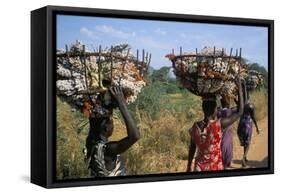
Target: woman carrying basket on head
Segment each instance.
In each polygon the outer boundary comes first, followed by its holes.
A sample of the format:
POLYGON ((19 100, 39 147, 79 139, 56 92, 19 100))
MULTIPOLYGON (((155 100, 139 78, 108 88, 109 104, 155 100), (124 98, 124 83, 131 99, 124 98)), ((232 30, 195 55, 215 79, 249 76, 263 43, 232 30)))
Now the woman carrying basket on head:
MULTIPOLYGON (((232 125, 230 125, 223 129, 221 145, 222 157, 224 169, 232 168, 231 167, 231 163, 233 158, 233 142, 232 125)), ((231 103, 231 98, 228 96, 223 95, 221 101, 221 105, 222 107, 218 109, 218 117, 221 118, 231 117, 231 115, 237 113, 238 111, 238 105, 239 107, 238 101, 234 100, 236 102, 237 106, 235 107, 230 107, 231 103)), ((242 89, 244 85, 245 87, 245 83, 242 83, 242 89)), ((245 95, 244 98, 245 100, 245 95)))
POLYGON ((94 178, 97 177, 120 176, 125 176, 125 168, 122 160, 120 155, 130 148, 133 144, 137 142, 140 137, 139 131, 135 124, 135 123, 127 108, 122 90, 120 87, 111 87, 110 90, 111 96, 114 100, 114 104, 111 106, 117 106, 120 111, 125 123, 127 132, 127 136, 122 139, 118 141, 108 141, 108 138, 112 135, 114 126, 113 125, 113 121, 110 116, 97 118, 96 117, 90 118, 90 130, 86 141, 87 153, 87 164, 90 171, 90 176, 94 178))
MULTIPOLYGON (((233 156, 233 142, 232 125, 229 125, 223 130, 221 143, 221 147, 222 157, 224 169, 230 168, 233 156)), ((222 107, 218 109, 218 117, 221 118, 225 118, 229 117, 233 114, 234 114, 238 111, 237 107, 230 108, 230 98, 227 97, 222 95, 221 104, 222 107)))
POLYGON ((197 149, 197 155, 195 158, 194 171, 211 171, 222 170, 224 169, 222 157, 221 147, 222 133, 225 129, 236 121, 242 115, 244 106, 243 97, 240 77, 237 82, 238 82, 238 100, 239 102, 238 111, 230 116, 231 117, 219 118, 217 116, 217 106, 215 97, 204 98, 202 103, 202 107, 204 114, 204 119, 198 122, 195 122, 193 126, 189 131, 191 138, 191 142, 189 147, 189 151, 187 167, 187 171, 190 172, 192 168, 192 162, 197 149))

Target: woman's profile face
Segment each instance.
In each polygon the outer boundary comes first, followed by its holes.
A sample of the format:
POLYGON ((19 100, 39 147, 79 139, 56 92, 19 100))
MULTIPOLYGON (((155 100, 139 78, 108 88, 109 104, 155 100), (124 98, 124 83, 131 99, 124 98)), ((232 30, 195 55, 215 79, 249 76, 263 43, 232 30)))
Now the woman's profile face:
POLYGON ((230 103, 228 101, 222 100, 221 101, 222 108, 230 108, 230 103))
POLYGON ((113 130, 114 126, 113 125, 113 121, 111 120, 107 123, 106 130, 106 136, 109 137, 113 134, 113 130))
POLYGON ((217 115, 217 106, 216 108, 215 106, 213 115, 217 115))

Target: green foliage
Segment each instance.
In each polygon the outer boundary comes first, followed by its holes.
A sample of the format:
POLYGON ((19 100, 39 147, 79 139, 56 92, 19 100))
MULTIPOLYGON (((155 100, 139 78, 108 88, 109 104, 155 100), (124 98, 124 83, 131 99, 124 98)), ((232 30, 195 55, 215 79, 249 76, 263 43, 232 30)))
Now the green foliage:
POLYGON ((154 70, 147 78, 148 82, 148 86, 145 87, 139 95, 136 101, 128 106, 134 116, 137 110, 144 112, 151 118, 156 118, 160 111, 164 109, 164 110, 168 110, 180 112, 183 112, 187 114, 187 116, 192 117, 192 109, 195 104, 193 103, 195 98, 198 98, 193 95, 185 89, 181 87, 180 83, 174 78, 169 77, 169 73, 170 69, 169 67, 163 67, 158 70, 154 70), (182 99, 176 102, 175 99, 182 99))
POLYGON ((155 118, 156 115, 160 112, 161 108, 168 106, 169 97, 166 94, 165 88, 161 87, 163 85, 159 83, 152 83, 143 89, 141 93, 139 95, 136 101, 130 105, 129 104, 129 108, 132 112, 136 112, 136 108, 142 111, 147 113, 151 118, 155 118))
POLYGON ((183 92, 183 90, 186 91, 186 90, 182 88, 180 83, 175 79, 171 78, 169 78, 169 80, 166 86, 166 93, 171 94, 175 94, 183 92))
POLYGON ((165 67, 165 66, 163 67, 158 70, 154 70, 151 76, 152 80, 152 82, 168 82, 169 77, 168 74, 170 70, 170 67, 165 67))
POLYGON ((264 67, 257 63, 251 63, 253 64, 249 64, 249 66, 251 70, 255 70, 263 74, 263 75, 267 75, 268 72, 267 71, 264 67))

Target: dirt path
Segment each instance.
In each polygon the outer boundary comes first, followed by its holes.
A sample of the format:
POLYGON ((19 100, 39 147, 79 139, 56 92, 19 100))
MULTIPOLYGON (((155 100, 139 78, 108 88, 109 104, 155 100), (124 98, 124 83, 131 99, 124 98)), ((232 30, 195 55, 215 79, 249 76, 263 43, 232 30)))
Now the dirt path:
MULTIPOLYGON (((246 167, 244 168, 250 168, 265 167, 267 166, 268 156, 268 118, 266 117, 261 120, 258 121, 259 128, 263 131, 258 135, 256 131, 255 127, 253 127, 253 134, 251 146, 248 155, 248 160, 249 160, 246 167)), ((240 144, 236 131, 237 127, 233 127, 233 153, 232 168, 230 169, 235 169, 242 168, 241 160, 243 155, 243 147, 240 146, 240 144)), ((186 169, 187 160, 182 160, 180 165, 179 170, 184 172, 186 169)))
MULTIPOLYGON (((259 121, 258 122, 259 128, 262 129, 261 133, 258 135, 256 131, 255 127, 253 127, 253 134, 251 146, 248 155, 248 159, 247 168, 263 167, 267 166, 268 154, 268 119, 266 116, 265 118, 259 121)), ((232 165, 233 168, 241 168, 241 159, 243 155, 243 147, 240 146, 239 140, 237 135, 235 131, 233 131, 234 155, 232 165)))

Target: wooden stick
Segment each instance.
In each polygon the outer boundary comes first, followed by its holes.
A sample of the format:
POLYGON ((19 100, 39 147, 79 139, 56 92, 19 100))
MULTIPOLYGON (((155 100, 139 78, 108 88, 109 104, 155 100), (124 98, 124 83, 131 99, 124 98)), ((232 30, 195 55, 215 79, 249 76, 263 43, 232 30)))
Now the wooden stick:
POLYGON ((136 55, 136 66, 139 71, 140 71, 140 67, 138 62, 139 60, 139 50, 137 48, 136 55))
POLYGON ((240 58, 242 58, 242 48, 240 48, 239 55, 240 58))
POLYGON ((69 59, 69 58, 68 45, 66 43, 65 47, 66 53, 67 58, 69 59))
POLYGON ((239 55, 239 75, 241 70, 242 54, 242 48, 240 48, 239 55))
POLYGON ((144 74, 148 73, 147 72, 147 68, 148 58, 149 56, 148 52, 146 52, 145 61, 143 65, 144 70, 144 74), (146 65, 145 66, 145 64, 146 64, 146 65))
POLYGON ((125 66, 130 52, 130 49, 128 49, 125 59, 123 62, 123 65, 122 70, 124 71, 125 70, 125 66))
POLYGON ((142 58, 141 71, 141 76, 143 76, 144 63, 145 61, 144 62, 145 58, 145 51, 143 48, 142 53, 142 58))
MULTIPOLYGON (((128 49, 127 52, 126 56, 125 57, 124 59, 123 57, 122 66, 122 75, 123 75, 125 68, 125 66, 127 62, 130 51, 130 49, 128 49)), ((120 87, 122 77, 120 75, 119 80, 119 85, 120 87)))
POLYGON ((146 64, 148 60, 148 52, 146 52, 145 59, 146 64))
POLYGON ((148 58, 146 62, 145 75, 147 75, 149 68, 151 60, 151 52, 148 56, 148 58))
MULTIPOLYGON (((68 48, 68 46, 66 43, 65 47, 66 53, 66 57, 67 55, 66 59, 69 65, 71 65, 70 60, 68 48)), ((72 84, 73 88, 75 88, 76 82, 75 78, 74 80, 73 77, 73 70, 74 69, 70 68, 71 78, 73 79, 73 83, 72 84)))
POLYGON ((229 58, 228 62, 230 62, 231 57, 233 48, 231 48, 229 58))
MULTIPOLYGON (((87 92, 89 92, 89 88, 87 74, 86 58, 85 51, 85 45, 83 45, 82 49, 83 47, 83 59, 84 69, 84 73, 85 75, 84 74, 86 88, 87 92)), ((88 95, 89 99, 90 100, 91 100, 90 95, 88 95)))
MULTIPOLYGON (((105 89, 95 88, 97 89, 87 91, 87 90, 74 91, 76 92, 71 95, 90 95, 88 96, 93 95, 99 93, 104 92, 107 90, 105 89)), ((63 94, 65 93, 61 92, 58 91, 59 95, 60 93, 63 94)))
POLYGON ((127 51, 126 59, 128 59, 130 52, 130 47, 127 51))
POLYGON ((195 52, 196 50, 195 58, 196 64, 198 62, 198 58, 197 57, 198 53, 198 49, 196 47, 195 52))
POLYGON ((147 63, 147 72, 149 70, 150 62, 151 62, 151 58, 152 56, 150 52, 149 57, 149 59, 147 63))
POLYGON ((101 45, 99 45, 99 49, 98 64, 98 81, 99 83, 98 84, 100 89, 101 85, 101 45))
POLYGON ((113 50, 113 46, 111 46, 110 58, 111 60, 111 83, 112 85, 113 77, 113 55, 112 54, 113 50))
MULTIPOLYGON (((112 56, 116 59, 118 59, 124 61, 122 60, 126 60, 126 56, 125 57, 119 56, 121 55, 114 54, 114 53, 113 51, 112 56)), ((142 64, 142 61, 139 61, 139 59, 137 60, 133 58, 129 58, 128 56, 127 60, 128 60, 134 63, 141 64, 142 64)), ((88 52, 88 54, 86 51, 86 55, 87 57, 92 56, 99 56, 99 53, 93 52, 92 53, 88 52)), ((110 52, 106 53, 101 53, 100 55, 106 58, 109 58, 110 56, 110 52)), ((71 58, 72 57, 80 56, 82 54, 70 54, 71 58)), ((66 56, 65 53, 63 54, 58 54, 57 57, 64 57, 66 56)))
POLYGON ((182 54, 182 47, 180 45, 180 57, 182 54))
MULTIPOLYGON (((212 57, 213 59, 213 56, 199 55, 191 54, 187 54, 189 55, 184 55, 180 56, 180 55, 174 57, 177 59, 181 57, 212 57)), ((239 56, 235 57, 236 56, 231 56, 231 58, 238 59, 239 59, 239 56)), ((222 56, 222 58, 229 58, 229 56, 222 56)), ((140 62, 138 63, 143 63, 141 62, 140 62)))
MULTIPOLYGON (((87 52, 84 54, 88 57, 93 56, 99 57, 99 55, 105 57, 105 58, 109 58, 110 56, 110 52, 106 53, 92 52, 87 52)), ((125 60, 126 57, 123 57, 119 55, 113 53, 112 56, 115 58, 113 59, 125 60)), ((142 64, 142 61, 141 61, 131 58, 126 59, 134 63, 138 64, 142 64)), ((71 53, 70 52, 69 57, 80 57, 81 55, 81 53, 71 53)), ((60 53, 62 54, 58 54, 55 56, 60 57, 67 57, 66 54, 67 53, 60 53)))
POLYGON ((215 55, 216 47, 214 46, 213 59, 213 64, 215 61, 215 55))

